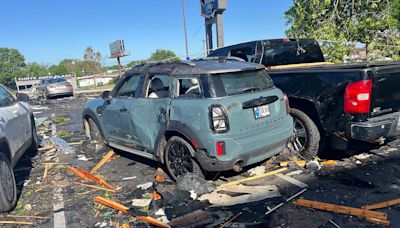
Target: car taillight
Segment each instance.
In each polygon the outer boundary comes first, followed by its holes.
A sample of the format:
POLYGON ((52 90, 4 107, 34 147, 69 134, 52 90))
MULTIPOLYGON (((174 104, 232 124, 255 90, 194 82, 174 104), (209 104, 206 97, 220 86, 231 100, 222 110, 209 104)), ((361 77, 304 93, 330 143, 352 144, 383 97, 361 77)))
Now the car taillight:
POLYGON ((66 85, 66 87, 72 87, 71 83, 67 82, 66 85))
POLYGON ((372 81, 370 80, 361 80, 363 81, 358 81, 349 83, 346 88, 344 100, 344 112, 349 113, 369 113, 370 111, 371 98, 372 88, 372 81))
POLYGON ((214 133, 224 133, 228 131, 229 130, 229 126, 228 117, 225 110, 223 106, 219 105, 214 105, 209 108, 210 115, 209 113, 210 122, 210 126, 214 133))
POLYGON ((289 100, 286 94, 285 94, 283 98, 285 103, 286 113, 288 115, 290 111, 289 100))
POLYGON ((55 88, 55 86, 53 85, 48 85, 49 88, 55 88))
POLYGON ((225 146, 224 142, 216 142, 216 148, 217 156, 223 156, 225 153, 225 146))

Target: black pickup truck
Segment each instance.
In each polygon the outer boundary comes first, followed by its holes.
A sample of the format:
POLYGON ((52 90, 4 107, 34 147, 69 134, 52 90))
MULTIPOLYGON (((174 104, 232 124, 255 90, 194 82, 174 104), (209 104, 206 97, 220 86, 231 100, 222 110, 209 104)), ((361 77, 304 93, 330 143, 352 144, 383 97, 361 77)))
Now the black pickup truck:
POLYGON ((275 85, 284 91, 289 98, 292 114, 295 118, 296 138, 293 146, 302 154, 309 157, 316 154, 326 143, 330 144, 331 148, 345 150, 350 141, 357 140, 382 143, 385 139, 400 135, 400 62, 371 62, 340 64, 332 64, 325 62, 323 54, 317 42, 309 39, 276 39, 274 40, 261 40, 224 47, 214 51, 208 56, 231 56, 238 57, 246 61, 259 63, 265 66, 275 85), (321 139, 318 146, 319 137, 321 139))

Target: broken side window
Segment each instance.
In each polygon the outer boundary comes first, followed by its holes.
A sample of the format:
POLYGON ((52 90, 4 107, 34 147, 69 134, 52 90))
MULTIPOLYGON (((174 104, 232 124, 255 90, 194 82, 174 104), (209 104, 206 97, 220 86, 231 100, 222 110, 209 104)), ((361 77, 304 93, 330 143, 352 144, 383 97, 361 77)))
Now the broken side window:
POLYGON ((126 80, 117 93, 117 97, 134 97, 136 90, 138 86, 138 81, 139 83, 140 77, 138 76, 132 76, 126 79, 126 80))
POLYGON ((165 98, 169 97, 169 92, 170 76, 168 75, 155 75, 151 77, 150 78, 148 84, 147 83, 146 97, 149 98, 155 99, 160 98, 165 98))
POLYGON ((175 85, 174 97, 197 98, 202 97, 203 93, 201 86, 200 79, 199 77, 186 77, 184 78, 176 78, 175 85))

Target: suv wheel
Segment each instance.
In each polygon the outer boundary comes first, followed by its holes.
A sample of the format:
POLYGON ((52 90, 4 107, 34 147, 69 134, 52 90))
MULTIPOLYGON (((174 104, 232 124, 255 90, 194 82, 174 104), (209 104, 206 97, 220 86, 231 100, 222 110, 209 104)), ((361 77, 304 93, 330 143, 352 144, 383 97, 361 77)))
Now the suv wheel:
POLYGON ((8 158, 4 154, 0 152, 0 212, 6 212, 12 210, 15 206, 17 201, 17 197, 16 184, 14 175, 12 167, 8 158))
POLYGON ((290 113, 294 119, 294 138, 292 142, 294 150, 304 159, 309 160, 313 158, 317 155, 319 147, 320 136, 319 131, 317 127, 310 117, 309 117, 303 112, 297 109, 291 108, 290 113))
POLYGON ((187 173, 192 173, 201 177, 205 177, 204 176, 201 169, 197 162, 192 158, 191 154, 194 150, 190 144, 185 140, 178 136, 174 136, 169 139, 165 148, 164 155, 164 159, 166 167, 172 179, 176 180, 178 176, 183 175, 187 173))
MULTIPOLYGON (((100 130, 98 126, 92 118, 89 118, 87 121, 89 129, 89 135, 88 135, 91 141, 91 142, 95 143, 100 146, 98 147, 103 147, 104 145, 104 141, 101 134, 100 130)), ((86 125, 85 127, 87 127, 86 125)))

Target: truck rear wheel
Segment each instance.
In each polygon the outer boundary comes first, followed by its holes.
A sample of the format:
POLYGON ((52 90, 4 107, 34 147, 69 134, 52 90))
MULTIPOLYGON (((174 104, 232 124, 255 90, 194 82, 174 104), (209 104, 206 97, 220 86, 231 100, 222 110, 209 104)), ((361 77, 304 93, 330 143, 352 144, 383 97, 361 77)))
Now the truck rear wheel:
POLYGON ((0 152, 0 212, 7 212, 11 210, 16 206, 17 198, 16 183, 14 175, 13 169, 7 156, 0 152))
POLYGON ((295 136, 292 142, 295 151, 304 159, 309 160, 313 158, 318 154, 319 146, 320 136, 318 128, 315 124, 310 117, 309 117, 303 112, 297 109, 291 108, 290 113, 294 119, 294 134, 295 136))

